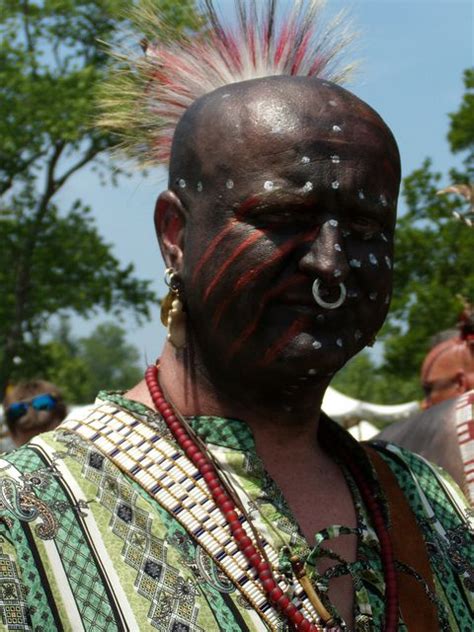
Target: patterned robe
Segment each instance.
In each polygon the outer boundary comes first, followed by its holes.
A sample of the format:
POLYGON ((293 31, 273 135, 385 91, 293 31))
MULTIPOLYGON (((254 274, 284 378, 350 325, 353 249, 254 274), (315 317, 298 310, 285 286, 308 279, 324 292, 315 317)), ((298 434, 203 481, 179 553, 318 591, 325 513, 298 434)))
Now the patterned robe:
MULTIPOLYGON (((39 436, 19 450, 0 458, 0 629, 45 632, 63 630, 99 632, 157 630, 161 632, 182 632, 287 630, 286 623, 253 586, 250 572, 232 552, 224 527, 209 506, 199 477, 174 441, 160 416, 145 406, 111 393, 101 393, 95 405, 69 417, 57 431, 39 436), (217 523, 210 535, 205 532, 214 519, 217 523)), ((355 483, 341 461, 356 509, 358 525, 355 530, 336 525, 316 534, 312 548, 303 537, 281 493, 270 478, 256 452, 252 434, 244 421, 218 418, 200 417, 188 420, 228 476, 267 547, 282 584, 291 583, 286 545, 305 559, 313 582, 323 597, 331 577, 350 572, 354 586, 354 616, 356 632, 383 630, 385 589, 377 536, 355 483), (326 540, 354 532, 358 538, 357 561, 350 564, 336 557, 331 568, 319 574, 318 562, 329 555, 326 540)), ((468 509, 455 485, 438 469, 421 458, 387 443, 376 448, 392 470, 412 509, 427 543, 437 592, 429 597, 436 603, 441 631, 471 632, 474 579, 472 535, 467 529, 468 509)), ((324 418, 333 440, 347 443, 355 458, 363 460, 363 451, 341 428, 324 418)), ((305 609, 304 598, 295 590, 293 602, 305 609)), ((399 632, 408 629, 400 616, 399 632)))

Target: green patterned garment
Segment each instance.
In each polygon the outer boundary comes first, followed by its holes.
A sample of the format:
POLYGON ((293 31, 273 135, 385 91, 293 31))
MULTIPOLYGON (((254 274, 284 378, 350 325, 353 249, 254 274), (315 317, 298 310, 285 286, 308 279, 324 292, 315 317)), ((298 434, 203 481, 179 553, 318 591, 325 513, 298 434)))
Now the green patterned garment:
MULTIPOLYGON (((0 458, 0 630, 48 632, 59 630, 98 632, 157 630, 161 632, 184 632, 288 630, 284 619, 270 626, 206 551, 196 543, 176 517, 167 511, 126 472, 88 440, 71 430, 71 423, 84 421, 91 413, 105 422, 119 415, 129 434, 147 425, 159 437, 165 436, 177 453, 182 453, 170 437, 160 416, 141 404, 124 399, 120 394, 101 393, 96 405, 78 413, 55 432, 42 435, 21 449, 0 458)), ((330 578, 349 572, 353 578, 355 631, 383 631, 385 591, 378 540, 357 489, 348 472, 344 469, 356 508, 359 526, 355 530, 336 525, 316 534, 311 548, 301 534, 282 495, 263 468, 247 425, 240 421, 218 418, 201 417, 189 420, 232 483, 262 537, 275 549, 281 577, 290 573, 287 546, 305 558, 312 580, 324 598, 330 578), (348 564, 334 555, 333 564, 323 575, 317 572, 319 560, 332 556, 325 543, 337 536, 355 532, 358 537, 357 562, 348 564)), ((442 632, 471 632, 474 581, 473 538, 467 527, 469 512, 454 484, 433 465, 393 445, 382 444, 376 448, 395 475, 419 523, 429 551, 437 591, 429 597, 436 603, 442 632)), ((347 442, 355 457, 364 459, 364 451, 345 432, 324 419, 335 441, 347 442)), ((346 629, 337 612, 333 611, 341 629, 346 629)), ((400 618, 399 632, 408 630, 400 618)))

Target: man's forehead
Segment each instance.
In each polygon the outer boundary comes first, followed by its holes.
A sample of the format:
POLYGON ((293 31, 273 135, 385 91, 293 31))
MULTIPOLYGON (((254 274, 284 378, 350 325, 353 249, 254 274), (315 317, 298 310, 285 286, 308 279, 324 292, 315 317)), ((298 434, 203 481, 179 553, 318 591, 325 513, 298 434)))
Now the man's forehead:
POLYGON ((230 162, 239 168, 266 157, 277 160, 286 157, 293 160, 308 154, 309 160, 316 160, 326 153, 352 152, 386 154, 389 133, 382 121, 371 108, 348 92, 330 83, 312 80, 302 81, 278 82, 273 80, 290 78, 271 78, 257 82, 247 82, 234 88, 222 89, 216 92, 207 107, 203 108, 197 122, 196 136, 198 153, 210 172, 230 162))

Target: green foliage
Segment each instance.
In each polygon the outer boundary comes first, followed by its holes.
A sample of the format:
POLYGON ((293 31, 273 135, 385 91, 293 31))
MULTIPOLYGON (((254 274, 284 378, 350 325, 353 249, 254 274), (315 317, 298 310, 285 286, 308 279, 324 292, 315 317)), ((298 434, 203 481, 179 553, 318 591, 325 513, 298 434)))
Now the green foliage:
POLYGON ((127 343, 125 330, 115 323, 107 322, 100 324, 88 337, 78 338, 73 336, 67 319, 62 319, 59 328, 53 332, 52 339, 40 347, 39 356, 32 366, 23 367, 23 378, 26 370, 30 377, 41 377, 55 383, 62 391, 68 404, 92 403, 99 391, 105 388, 109 390, 127 390, 143 378, 143 371, 140 367, 140 356, 135 347, 127 343))
POLYGON ((474 163, 474 68, 470 68, 465 71, 464 76, 464 82, 466 90, 460 107, 458 111, 450 115, 451 123, 448 138, 453 153, 467 151, 467 156, 465 162, 468 172, 471 178, 473 177, 474 163))
MULTIPOLYGON (((113 255, 111 247, 98 234, 88 209, 78 200, 71 209, 59 209, 53 199, 76 172, 89 164, 103 180, 109 179, 114 183, 123 172, 112 164, 106 150, 115 143, 110 135, 91 126, 97 112, 94 97, 109 72, 109 61, 104 42, 113 43, 127 32, 127 11, 132 3, 127 0, 0 0, 0 203, 0 280, 3 297, 0 307, 0 392, 8 379, 16 377, 14 359, 21 356, 24 366, 37 363, 42 356, 41 339, 50 315, 72 311, 87 316, 99 308, 118 314, 130 308, 139 319, 148 317, 148 306, 156 299, 147 282, 136 279, 132 266, 122 267, 113 255)), ((192 27, 196 18, 192 1, 153 0, 152 4, 166 12, 177 30, 192 27)), ((128 45, 139 47, 138 36, 132 35, 128 45)))
MULTIPOLYGON (((419 376, 420 366, 428 350, 431 337, 438 332, 455 326, 462 308, 461 297, 474 303, 474 272, 473 268, 474 230, 453 219, 452 211, 465 211, 465 201, 451 196, 437 196, 437 191, 447 184, 439 173, 433 172, 431 160, 426 159, 421 167, 404 179, 402 193, 407 209, 406 213, 399 219, 396 235, 396 258, 393 299, 389 317, 379 337, 384 343, 384 357, 380 366, 376 366, 365 356, 360 356, 346 367, 336 379, 333 385, 347 394, 380 403, 398 403, 422 397, 419 376), (367 384, 362 383, 358 372, 362 370, 367 384)), ((449 138, 453 152, 467 151, 466 172, 450 171, 451 183, 467 184, 472 173, 474 150, 474 103, 472 91, 474 84, 474 70, 465 72, 466 93, 458 111, 450 115, 451 123, 449 138)))

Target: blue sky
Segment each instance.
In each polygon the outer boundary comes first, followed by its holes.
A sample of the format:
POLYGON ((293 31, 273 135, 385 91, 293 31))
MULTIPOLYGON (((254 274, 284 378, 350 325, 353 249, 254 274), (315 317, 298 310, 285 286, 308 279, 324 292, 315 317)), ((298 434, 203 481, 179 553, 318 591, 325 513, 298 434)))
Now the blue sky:
MULTIPOLYGON (((470 0, 355 0, 348 2, 328 0, 328 15, 342 8, 348 8, 360 36, 355 57, 362 60, 361 69, 349 88, 376 109, 391 127, 400 147, 404 176, 418 167, 426 156, 433 157, 435 168, 444 173, 459 161, 450 155, 446 137, 449 122, 447 114, 458 108, 463 91, 462 71, 473 63, 473 8, 470 0)), ((162 279, 164 270, 153 229, 153 210, 156 197, 166 186, 167 175, 165 169, 157 169, 145 178, 138 173, 129 180, 123 179, 117 188, 101 187, 95 175, 87 170, 80 172, 61 193, 60 202, 65 207, 79 196, 91 206, 100 231, 113 246, 116 256, 124 263, 134 262, 138 276, 153 280, 155 289, 162 295, 165 291, 162 279)), ((124 319, 129 341, 137 346, 144 361, 150 361, 159 355, 166 334, 155 309, 152 322, 139 328, 129 316, 124 319)), ((87 321, 72 319, 76 335, 85 335, 108 316, 100 314, 96 319, 87 321)), ((223 11, 231 0, 222 0, 223 11)))

